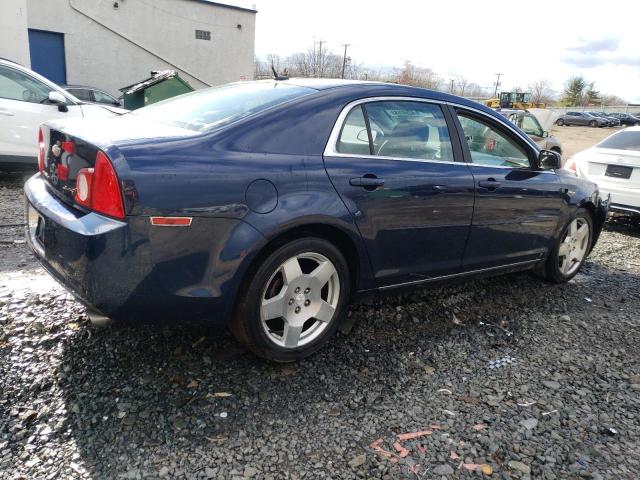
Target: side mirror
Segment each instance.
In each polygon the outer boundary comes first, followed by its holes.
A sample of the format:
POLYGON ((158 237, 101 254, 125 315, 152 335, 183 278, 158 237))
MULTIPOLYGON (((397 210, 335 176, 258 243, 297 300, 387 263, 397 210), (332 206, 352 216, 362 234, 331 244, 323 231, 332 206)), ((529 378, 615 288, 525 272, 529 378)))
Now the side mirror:
POLYGON ((542 137, 544 138, 548 138, 549 136, 549 132, 547 131, 543 131, 542 137))
POLYGON ((556 152, 549 150, 541 150, 538 157, 538 167, 543 170, 552 170, 561 168, 561 156, 556 152))
POLYGON ((67 99, 60 93, 52 90, 49 94, 48 99, 51 104, 58 105, 58 110, 62 112, 67 112, 68 110, 66 103, 67 103, 67 99))

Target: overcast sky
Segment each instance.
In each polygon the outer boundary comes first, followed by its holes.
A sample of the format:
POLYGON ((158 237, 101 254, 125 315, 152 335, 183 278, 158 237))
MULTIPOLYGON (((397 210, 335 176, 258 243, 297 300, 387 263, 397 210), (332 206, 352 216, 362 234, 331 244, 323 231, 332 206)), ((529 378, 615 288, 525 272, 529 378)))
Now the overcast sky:
MULTIPOLYGON (((256 0, 257 15, 256 38, 256 54, 262 57, 272 52, 283 56, 310 48, 314 40, 324 40, 332 52, 341 53, 341 44, 350 43, 349 54, 355 62, 369 66, 401 66, 404 60, 409 60, 416 65, 431 68, 446 80, 462 75, 484 87, 492 86, 497 72, 503 73, 503 89, 527 85, 541 78, 551 81, 554 89, 560 92, 565 81, 570 75, 581 75, 596 83, 596 89, 603 93, 614 94, 634 102, 640 102, 640 5, 638 1, 586 2, 582 1, 538 0, 534 2, 502 1, 419 1, 397 0, 382 1, 324 0, 315 1, 289 0, 256 0)), ((250 0, 237 3, 250 6, 255 3, 250 0)))

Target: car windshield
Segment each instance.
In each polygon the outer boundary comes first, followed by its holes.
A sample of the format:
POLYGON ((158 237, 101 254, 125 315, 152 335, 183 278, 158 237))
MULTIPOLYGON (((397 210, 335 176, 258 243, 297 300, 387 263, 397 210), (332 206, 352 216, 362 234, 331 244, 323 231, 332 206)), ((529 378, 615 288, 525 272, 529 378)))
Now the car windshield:
POLYGON ((168 99, 137 110, 131 113, 169 124, 198 131, 206 131, 283 103, 289 100, 316 92, 313 88, 292 85, 280 82, 251 82, 230 84, 225 86, 200 90, 168 99))
POLYGON ((616 149, 625 150, 640 151, 640 131, 623 131, 607 138, 598 144, 597 147, 600 148, 616 149))

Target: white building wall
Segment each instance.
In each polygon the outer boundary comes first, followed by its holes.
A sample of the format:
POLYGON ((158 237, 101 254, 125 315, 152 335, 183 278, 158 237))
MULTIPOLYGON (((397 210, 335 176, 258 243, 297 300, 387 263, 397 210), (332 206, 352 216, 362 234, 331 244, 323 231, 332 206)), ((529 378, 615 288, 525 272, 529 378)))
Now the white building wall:
POLYGON ((1 4, 0 25, 0 56, 16 62, 28 67, 30 66, 30 59, 28 41, 27 18, 27 0, 2 0, 1 4))
POLYGON ((113 7, 115 0, 28 0, 28 28, 65 33, 65 46, 67 82, 71 84, 85 84, 104 89, 113 94, 119 94, 118 88, 135 83, 148 77, 151 70, 174 69, 195 88, 253 78, 255 23, 255 12, 223 7, 193 0, 118 0, 118 8, 113 7), (195 39, 195 29, 211 31, 211 41, 195 39))

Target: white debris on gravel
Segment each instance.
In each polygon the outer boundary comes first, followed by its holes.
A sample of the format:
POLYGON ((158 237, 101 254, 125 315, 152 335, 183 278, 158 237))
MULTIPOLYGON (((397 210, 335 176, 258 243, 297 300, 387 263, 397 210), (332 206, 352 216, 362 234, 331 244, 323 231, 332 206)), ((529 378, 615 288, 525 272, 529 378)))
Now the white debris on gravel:
MULTIPOLYGON (((89 325, 83 308, 57 286, 47 288, 48 277, 37 265, 24 244, 1 245, 0 252, 0 478, 172 478, 348 479, 479 478, 483 473, 498 478, 638 478, 640 473, 639 446, 640 344, 640 228, 619 217, 608 224, 579 281, 564 285, 545 284, 525 273, 361 300, 349 308, 356 325, 350 336, 337 336, 312 358, 286 366, 262 362, 246 352, 224 331, 180 324, 157 326, 115 324, 99 330, 89 325), (508 368, 488 369, 487 364, 506 355, 519 360, 508 368)), ((0 209, 11 221, 21 218, 22 201, 18 182, 0 182, 0 209)), ((21 229, 0 229, 1 239, 20 238, 21 229)))

